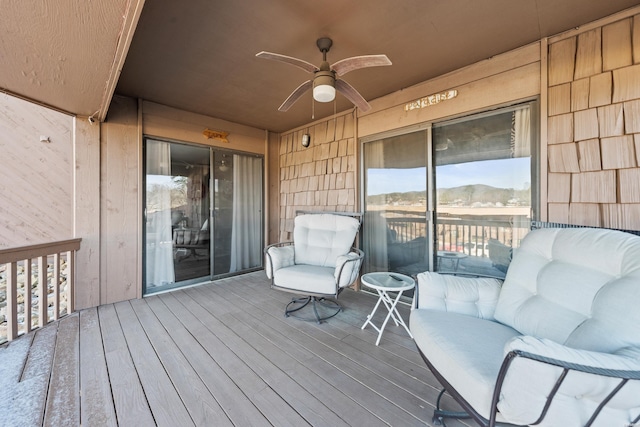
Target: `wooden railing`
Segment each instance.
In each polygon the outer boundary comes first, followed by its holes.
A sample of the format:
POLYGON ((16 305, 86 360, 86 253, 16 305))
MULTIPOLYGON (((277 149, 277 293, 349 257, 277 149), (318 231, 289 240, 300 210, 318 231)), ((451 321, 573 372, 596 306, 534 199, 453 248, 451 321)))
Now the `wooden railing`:
POLYGON ((75 253, 80 247, 81 238, 0 250, 0 343, 13 340, 20 335, 42 326, 74 311, 75 253))
MULTIPOLYGON (((438 218, 435 233, 439 245, 438 250, 446 250, 464 252, 470 255, 486 256, 484 245, 490 239, 495 239, 508 246, 518 246, 520 241, 529 230, 529 221, 527 217, 521 216, 512 216, 504 218, 499 217, 478 219, 468 218, 438 218), (477 248, 477 253, 469 253, 472 245, 477 248)), ((426 222, 424 218, 405 216, 386 217, 387 225, 394 235, 394 242, 405 243, 417 238, 426 236, 426 222)))
POLYGON ((505 218, 496 218, 476 220, 472 219, 459 219, 439 218, 436 231, 438 243, 438 249, 465 253, 469 255, 484 257, 488 257, 486 245, 491 238, 511 247, 518 247, 521 239, 528 233, 530 225, 527 217, 514 217, 505 218))

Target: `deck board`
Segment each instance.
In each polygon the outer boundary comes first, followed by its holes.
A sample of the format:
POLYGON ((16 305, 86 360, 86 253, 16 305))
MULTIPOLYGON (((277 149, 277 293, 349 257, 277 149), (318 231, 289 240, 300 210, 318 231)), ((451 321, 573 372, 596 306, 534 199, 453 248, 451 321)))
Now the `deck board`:
POLYGON ((205 425, 208 420, 216 420, 216 425, 223 427, 233 425, 221 407, 183 353, 181 349, 173 339, 167 335, 167 331, 148 306, 146 299, 131 300, 131 305, 137 316, 159 360, 176 390, 188 413, 195 425, 205 425))
POLYGON ((79 366, 79 316, 76 312, 59 321, 57 336, 53 361, 51 368, 51 373, 44 420, 44 426, 76 426, 80 424, 79 366))
POLYGON ((191 322, 190 331, 199 338, 200 343, 258 409, 272 425, 306 425, 306 421, 285 402, 257 373, 228 346, 227 340, 233 339, 234 334, 225 327, 221 327, 210 314, 194 300, 182 291, 178 291, 169 297, 162 297, 170 300, 175 297, 176 302, 183 305, 182 309, 174 304, 172 310, 179 313, 178 319, 182 322, 186 321, 191 322))
POLYGON ((130 302, 115 303, 115 308, 134 364, 137 371, 155 421, 158 426, 186 426, 195 425, 191 417, 168 375, 166 370, 145 333, 130 302))
MULTIPOLYGON (((420 425, 420 422, 425 423, 431 418, 431 411, 423 409, 427 404, 384 378, 378 370, 383 369, 382 365, 377 364, 370 369, 360 364, 358 359, 353 359, 343 354, 341 341, 337 340, 321 330, 324 325, 318 325, 314 322, 306 322, 295 319, 286 319, 279 313, 272 314, 260 310, 260 299, 254 294, 250 300, 244 300, 246 312, 258 316, 261 322, 284 334, 298 336, 294 347, 302 347, 310 354, 320 358, 342 375, 335 379, 335 388, 342 388, 347 386, 345 379, 349 378, 370 391, 367 399, 360 404, 366 404, 370 410, 380 417, 393 416, 395 420, 395 425, 420 425), (393 403, 386 399, 384 394, 393 394, 393 403)), ((241 300, 232 288, 235 297, 227 300, 228 304, 241 304, 241 300)), ((229 293, 214 288, 220 298, 229 297, 229 293)), ((365 394, 362 389, 358 394, 365 394)), ((297 348, 289 348, 291 352, 297 348)))
MULTIPOLYGON (((154 426, 155 422, 142 385, 140 381, 128 348, 114 305, 110 304, 98 307, 100 327, 111 389, 116 420, 119 425, 144 426, 154 426)), ((87 358, 80 361, 87 363, 87 358)))
POLYGON ((0 414, 6 414, 0 419, 7 425, 41 425, 43 418, 56 339, 58 323, 49 328, 43 329, 21 337, 3 348, 4 352, 0 352, 0 414))
MULTIPOLYGON (((412 340, 403 328, 388 324, 379 346, 375 345, 377 332, 370 327, 360 329, 378 298, 374 295, 347 290, 338 297, 345 310, 321 325, 284 316, 284 307, 293 295, 272 290, 263 272, 255 272, 185 289, 81 311, 21 337, 0 348, 0 426, 65 425, 136 426, 174 425, 221 426, 430 426, 433 408, 440 387, 421 359, 412 340), (26 410, 11 412, 14 403, 26 410)), ((470 426, 470 421, 447 420, 448 427, 470 426)), ((378 325, 382 323, 387 310, 379 310, 373 320, 378 325)), ((407 322, 410 307, 405 304, 398 309, 407 322)))
MULTIPOLYGON (((185 350, 184 355, 201 377, 204 383, 219 403, 233 424, 239 426, 266 426, 271 425, 250 400, 217 363, 192 334, 192 331, 183 325, 179 319, 180 312, 174 313, 167 304, 169 297, 165 296, 162 300, 158 297, 148 298, 148 304, 163 324, 170 336, 178 346, 185 350)), ((205 340, 206 336, 198 335, 205 340)), ((181 321, 187 321, 184 317, 181 321)))
POLYGON ((79 348, 81 360, 92 360, 94 363, 80 363, 80 388, 82 392, 82 401, 80 418, 85 425, 98 425, 108 427, 117 425, 114 406, 113 404, 106 361, 100 328, 97 308, 91 308, 80 312, 80 333, 82 337, 79 348))
POLYGON ((228 316, 237 308, 233 307, 229 312, 230 305, 220 304, 219 300, 207 298, 205 306, 201 305, 199 301, 203 301, 203 296, 199 289, 192 288, 185 291, 185 296, 193 299, 193 303, 199 304, 198 311, 201 321, 223 338, 224 344, 257 375, 265 386, 265 390, 272 390, 274 395, 278 395, 282 399, 277 401, 279 407, 279 414, 291 412, 284 422, 290 423, 292 418, 297 418, 296 414, 301 417, 301 423, 333 425, 335 422, 341 425, 341 421, 331 416, 321 402, 297 384, 288 376, 280 370, 264 355, 256 351, 245 340, 234 321, 229 321, 228 316), (227 318, 226 322, 222 318, 227 318))

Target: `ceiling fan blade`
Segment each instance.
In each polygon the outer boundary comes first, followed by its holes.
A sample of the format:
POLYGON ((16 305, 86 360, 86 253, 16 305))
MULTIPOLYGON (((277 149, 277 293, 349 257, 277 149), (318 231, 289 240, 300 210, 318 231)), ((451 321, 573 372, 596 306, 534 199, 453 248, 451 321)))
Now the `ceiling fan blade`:
POLYGON ((371 107, 368 103, 357 90, 344 80, 336 79, 335 83, 335 87, 337 91, 341 92, 344 96, 363 112, 369 111, 371 107))
POLYGON ((312 88, 313 83, 312 80, 308 80, 300 85, 299 87, 294 90, 278 109, 278 110, 282 112, 286 112, 305 92, 312 88))
POLYGON ((367 55, 348 58, 338 61, 331 66, 331 69, 335 71, 338 76, 341 76, 351 71, 362 68, 378 66, 384 66, 392 64, 386 55, 382 54, 383 55, 367 55))
POLYGON ((256 57, 266 59, 274 60, 290 64, 302 69, 310 73, 312 73, 318 70, 318 67, 310 63, 300 59, 280 54, 262 51, 256 54, 256 57))

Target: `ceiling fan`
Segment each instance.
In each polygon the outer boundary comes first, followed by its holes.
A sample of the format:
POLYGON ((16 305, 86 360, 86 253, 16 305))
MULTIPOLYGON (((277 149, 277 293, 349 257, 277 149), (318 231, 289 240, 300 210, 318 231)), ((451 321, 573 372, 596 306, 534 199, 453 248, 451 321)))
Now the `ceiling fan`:
POLYGON ((313 87, 313 98, 319 102, 330 102, 334 100, 336 90, 340 92, 350 101, 364 112, 368 111, 371 107, 358 91, 345 81, 339 78, 348 72, 362 68, 391 65, 391 62, 386 55, 368 55, 352 57, 341 60, 331 65, 326 61, 326 55, 332 45, 332 40, 326 37, 318 39, 316 44, 323 55, 323 61, 319 67, 300 59, 284 55, 262 51, 255 55, 259 58, 275 60, 296 66, 314 75, 313 79, 306 81, 293 91, 277 110, 285 112, 305 93, 313 87))

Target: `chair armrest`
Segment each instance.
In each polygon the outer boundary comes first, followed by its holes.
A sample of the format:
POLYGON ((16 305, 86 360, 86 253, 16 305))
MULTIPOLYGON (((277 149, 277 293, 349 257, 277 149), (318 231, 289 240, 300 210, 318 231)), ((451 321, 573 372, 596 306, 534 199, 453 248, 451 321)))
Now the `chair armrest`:
POLYGON ((462 277, 430 272, 424 272, 417 275, 417 292, 414 301, 414 308, 421 309, 427 309, 451 312, 468 315, 484 319, 493 320, 493 316, 498 299, 502 283, 501 279, 482 277, 462 277))
POLYGON ((523 357, 574 370, 603 375, 618 377, 624 371, 631 371, 636 373, 634 379, 640 379, 640 348, 628 347, 621 349, 613 353, 605 353, 572 348, 547 339, 542 339, 529 336, 519 336, 509 341, 505 347, 505 354, 514 351, 523 357), (610 371, 613 375, 609 375, 606 371, 610 371))
POLYGON ((609 401, 613 405, 605 410, 607 419, 614 425, 633 425, 633 417, 640 416, 640 403, 637 396, 640 396, 640 349, 630 347, 621 349, 614 353, 604 353, 571 348, 546 339, 541 339, 530 336, 522 336, 511 339, 505 346, 505 358, 499 374, 492 404, 508 422, 516 424, 535 424, 544 419, 544 425, 586 425, 591 418, 595 418, 609 401))
POLYGON ((265 271, 268 278, 272 279, 276 271, 282 268, 290 266, 295 264, 295 256, 293 242, 281 242, 283 243, 278 243, 267 246, 264 250, 265 256, 265 271))
POLYGON ((356 279, 359 273, 364 253, 362 250, 355 248, 351 248, 351 252, 346 255, 337 256, 334 275, 338 289, 351 285, 356 279))

